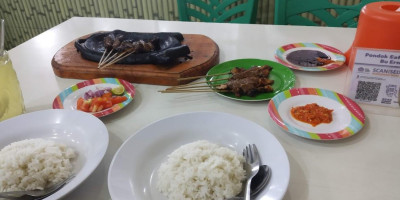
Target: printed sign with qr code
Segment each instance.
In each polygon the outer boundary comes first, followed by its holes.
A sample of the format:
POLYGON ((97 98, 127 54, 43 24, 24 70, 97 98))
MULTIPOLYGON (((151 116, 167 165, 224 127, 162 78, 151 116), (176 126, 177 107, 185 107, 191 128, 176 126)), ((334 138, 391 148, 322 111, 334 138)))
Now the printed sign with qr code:
POLYGON ((400 51, 390 50, 369 49, 361 48, 357 48, 353 50, 353 61, 350 63, 353 65, 353 69, 350 89, 348 93, 349 97, 358 102, 392 107, 400 107, 400 51))

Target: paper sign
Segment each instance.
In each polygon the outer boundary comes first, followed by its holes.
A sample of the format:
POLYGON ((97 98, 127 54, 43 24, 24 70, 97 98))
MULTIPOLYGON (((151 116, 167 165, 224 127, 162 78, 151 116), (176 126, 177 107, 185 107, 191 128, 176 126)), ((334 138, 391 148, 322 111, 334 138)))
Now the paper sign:
POLYGON ((400 51, 390 50, 355 48, 353 51, 353 69, 350 88, 348 95, 349 97, 358 102, 377 105, 393 107, 399 107, 400 85, 400 51))

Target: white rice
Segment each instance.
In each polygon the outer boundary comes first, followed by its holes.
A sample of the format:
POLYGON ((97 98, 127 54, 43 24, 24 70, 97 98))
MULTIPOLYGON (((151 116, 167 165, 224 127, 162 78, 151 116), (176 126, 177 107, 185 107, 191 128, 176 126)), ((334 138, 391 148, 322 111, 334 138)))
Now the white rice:
POLYGON ((0 192, 10 191, 25 190, 43 189, 65 179, 71 175, 73 167, 70 160, 76 157, 75 151, 71 148, 63 144, 59 144, 53 141, 41 139, 28 139, 12 143, 4 148, 0 151, 0 192))
POLYGON ((243 167, 244 158, 236 152, 228 148, 211 143, 207 141, 202 140, 191 143, 182 146, 170 154, 166 162, 162 163, 158 171, 158 178, 157 187, 161 193, 171 200, 221 200, 236 196, 242 189, 242 182, 246 176, 243 167))

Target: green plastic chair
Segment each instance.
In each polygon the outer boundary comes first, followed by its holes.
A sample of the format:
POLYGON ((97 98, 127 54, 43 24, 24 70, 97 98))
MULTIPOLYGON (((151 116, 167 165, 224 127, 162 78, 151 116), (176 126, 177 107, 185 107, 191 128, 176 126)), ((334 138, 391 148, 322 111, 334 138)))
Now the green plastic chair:
POLYGON ((363 6, 367 4, 372 2, 376 2, 378 0, 361 0, 359 4, 353 5, 338 5, 333 3, 329 0, 275 0, 275 4, 274 23, 280 25, 294 25, 317 26, 324 25, 334 27, 357 27, 359 14, 363 6), (308 13, 312 15, 312 17, 308 17, 302 13, 308 13), (321 20, 321 24, 316 23, 317 20, 321 20), (311 20, 313 19, 317 19, 316 21, 311 20))
POLYGON ((177 0, 178 5, 179 17, 181 21, 198 21, 205 22, 236 23, 255 23, 256 19, 258 0, 177 0))

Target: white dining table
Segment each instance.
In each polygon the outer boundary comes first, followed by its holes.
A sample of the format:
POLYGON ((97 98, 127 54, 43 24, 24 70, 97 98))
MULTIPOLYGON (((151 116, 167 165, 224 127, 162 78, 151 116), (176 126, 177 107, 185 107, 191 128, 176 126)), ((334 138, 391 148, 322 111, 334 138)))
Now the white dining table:
MULTIPOLYGON (((107 184, 108 170, 113 157, 121 145, 132 135, 150 123, 177 114, 200 111, 210 111, 230 113, 250 120, 263 127, 275 136, 287 153, 290 165, 290 180, 284 199, 289 200, 328 200, 349 199, 353 200, 380 199, 400 199, 400 117, 398 108, 390 109, 383 107, 365 105, 361 104, 366 116, 365 126, 355 136, 335 141, 319 141, 303 138, 283 131, 271 119, 267 110, 268 101, 248 102, 233 100, 214 93, 176 93, 166 94, 158 92, 167 86, 132 83, 136 89, 134 101, 122 110, 100 119, 108 129, 110 139, 108 148, 102 161, 92 174, 78 187, 62 199, 94 199, 98 200, 111 199, 107 184)), ((344 52, 350 48, 356 33, 356 28, 317 27, 273 25, 188 22, 152 20, 74 17, 9 50, 9 53, 20 82, 27 112, 51 109, 54 98, 63 90, 82 81, 78 79, 61 78, 55 75, 52 68, 51 61, 56 52, 68 43, 82 36, 99 31, 109 31, 117 29, 133 32, 179 32, 187 34, 200 34, 208 36, 218 44, 220 52, 220 63, 231 60, 245 58, 255 58, 275 61, 274 55, 277 48, 286 44, 302 42, 322 43, 336 48, 344 52)), ((296 82, 295 87, 303 87, 320 88, 346 94, 351 74, 349 67, 345 66, 334 70, 319 72, 294 71, 296 82)))

